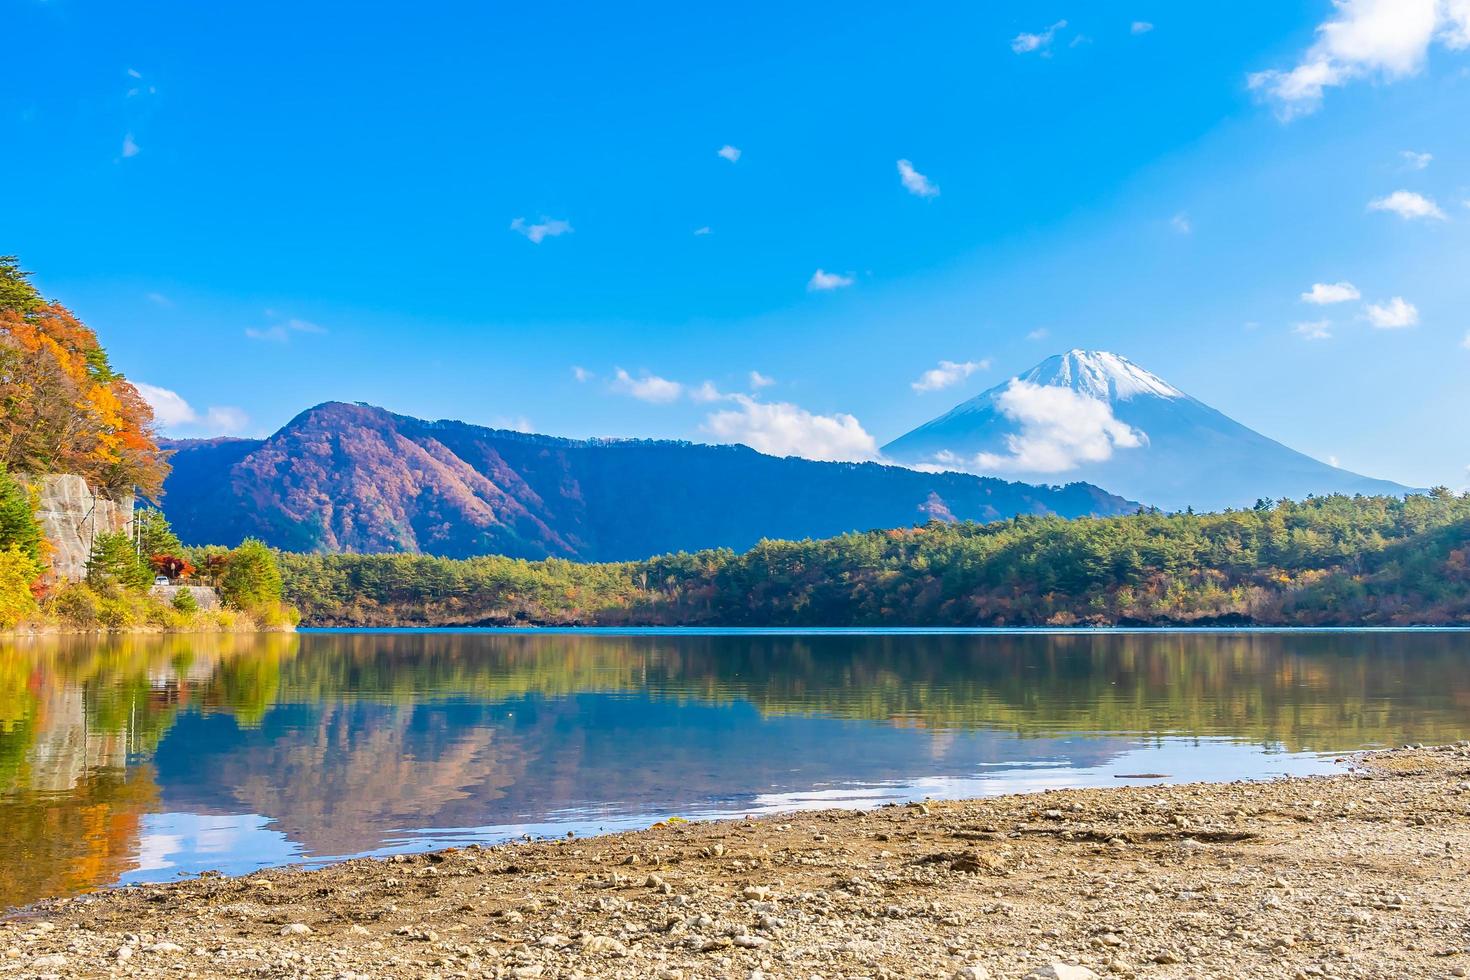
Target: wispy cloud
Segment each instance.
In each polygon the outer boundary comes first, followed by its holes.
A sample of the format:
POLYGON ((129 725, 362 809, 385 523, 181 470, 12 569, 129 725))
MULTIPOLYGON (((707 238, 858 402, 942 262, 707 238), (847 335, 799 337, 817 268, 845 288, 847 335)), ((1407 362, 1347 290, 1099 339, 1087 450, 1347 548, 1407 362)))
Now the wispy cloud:
POLYGON ((1050 335, 1049 329, 1044 327, 1039 327, 1031 331, 1026 335, 1026 339, 1030 341, 1039 341, 1047 339, 1050 335))
POLYGON ((664 404, 677 400, 685 390, 681 383, 645 373, 635 378, 622 368, 617 368, 611 386, 611 390, 649 403, 664 404))
POLYGON ((1283 121, 1318 110, 1326 90, 1368 77, 1390 82, 1419 73, 1424 65, 1430 46, 1436 41, 1456 51, 1470 46, 1470 4, 1462 0, 1333 0, 1334 16, 1317 27, 1317 39, 1292 69, 1261 71, 1248 76, 1248 86, 1275 104, 1277 114, 1283 121))
POLYGON ((581 366, 575 365, 571 369, 574 379, 580 383, 584 383, 596 377, 595 374, 581 366))
POLYGON ((1403 298, 1395 296, 1386 303, 1368 305, 1364 312, 1370 323, 1376 329, 1392 330, 1409 328, 1419 324, 1419 312, 1416 306, 1403 298))
POLYGON ((517 217, 510 223, 510 229, 524 236, 533 243, 538 245, 548 238, 558 237, 562 235, 571 233, 575 230, 568 221, 560 219, 554 219, 543 216, 539 222, 529 223, 524 217, 517 217))
POLYGON ((124 158, 132 158, 139 154, 140 148, 136 142, 132 133, 129 133, 125 135, 121 149, 121 156, 124 158))
POLYGON ((174 306, 173 301, 167 296, 158 292, 147 292, 144 297, 150 302, 160 307, 166 308, 170 308, 174 306))
POLYGON ((1434 158, 1432 153, 1403 150, 1400 154, 1406 169, 1417 171, 1422 171, 1428 167, 1434 158))
POLYGON ((157 422, 166 431, 187 430, 226 435, 241 432, 248 424, 248 417, 244 411, 234 406, 211 406, 201 414, 184 398, 175 391, 142 382, 136 382, 135 387, 152 409, 157 422))
POLYGON ((1042 31, 1035 33, 1021 33, 1011 40, 1011 49, 1018 54, 1022 54, 1039 51, 1046 53, 1050 46, 1056 33, 1067 26, 1067 20, 1060 20, 1042 31))
POLYGON ((738 148, 732 145, 726 144, 716 151, 718 156, 732 163, 738 162, 742 155, 742 151, 738 148))
POLYGON ((910 384, 914 391, 922 393, 940 390, 954 385, 964 380, 977 371, 988 370, 991 362, 987 359, 961 362, 941 360, 937 367, 927 370, 915 381, 910 384))
MULTIPOLYGON (((298 318, 290 318, 261 327, 246 328, 244 332, 246 337, 255 340, 277 343, 288 343, 294 334, 322 335, 328 333, 327 329, 313 322, 298 318)), ((267 311, 268 318, 274 315, 271 311, 267 311)))
POLYGON ((1331 321, 1327 320, 1300 322, 1294 325, 1293 332, 1298 336, 1306 340, 1318 341, 1331 339, 1331 321))
POLYGON ((1133 35, 1140 35, 1148 33, 1154 30, 1154 24, 1146 21, 1134 21, 1131 25, 1130 30, 1133 35))
POLYGON ((1170 220, 1170 225, 1176 233, 1183 235, 1187 235, 1191 234, 1193 230, 1191 221, 1185 213, 1181 212, 1175 214, 1170 220))
POLYGON ((1461 342, 1461 347, 1466 350, 1470 350, 1470 331, 1467 331, 1461 342))
POLYGON ((914 195, 924 197, 934 197, 939 195, 940 191, 926 176, 915 169, 910 161, 906 159, 899 159, 897 163, 897 168, 903 187, 914 195))
POLYGON ((709 235, 713 232, 709 226, 702 226, 693 230, 693 235, 698 236, 705 236, 709 235))
POLYGON ((709 403, 724 400, 729 396, 722 392, 718 388, 712 381, 707 380, 698 386, 689 389, 688 393, 691 400, 698 403, 709 403))
POLYGON ((878 453, 877 442, 853 415, 842 413, 827 415, 816 414, 793 404, 781 402, 762 402, 748 395, 735 395, 731 398, 739 407, 711 413, 706 420, 703 429, 720 441, 744 444, 762 453, 778 456, 795 456, 822 461, 863 461, 877 459, 878 453))
POLYGON ((767 376, 756 370, 751 370, 748 375, 749 385, 753 390, 757 390, 775 385, 776 383, 774 378, 767 376))
POLYGON ((1361 297, 1360 291, 1350 282, 1344 281, 1332 284, 1315 283, 1310 290, 1301 294, 1301 300, 1317 305, 1327 305, 1356 300, 1361 297))
POLYGON ((809 280, 806 288, 810 291, 829 291, 850 286, 855 282, 854 276, 847 274, 829 273, 818 267, 809 280))
POLYGON ((1446 215, 1434 201, 1416 192, 1405 190, 1397 190, 1387 196, 1369 201, 1368 210, 1390 212, 1406 220, 1427 219, 1446 220, 1446 215))

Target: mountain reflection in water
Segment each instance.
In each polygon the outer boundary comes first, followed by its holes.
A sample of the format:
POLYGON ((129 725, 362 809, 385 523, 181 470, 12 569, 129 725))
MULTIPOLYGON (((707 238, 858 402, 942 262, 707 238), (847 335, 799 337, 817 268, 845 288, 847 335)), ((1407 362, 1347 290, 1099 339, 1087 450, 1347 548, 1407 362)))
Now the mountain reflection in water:
POLYGON ((401 633, 11 639, 0 643, 0 821, 10 845, 0 852, 0 907, 118 882, 159 879, 213 868, 241 872, 268 864, 505 837, 528 829, 549 834, 640 825, 673 813, 688 817, 1117 781, 1115 775, 1155 771, 1182 780, 1322 771, 1317 754, 1399 742, 1453 740, 1470 732, 1470 633, 1289 633, 688 635, 401 633))

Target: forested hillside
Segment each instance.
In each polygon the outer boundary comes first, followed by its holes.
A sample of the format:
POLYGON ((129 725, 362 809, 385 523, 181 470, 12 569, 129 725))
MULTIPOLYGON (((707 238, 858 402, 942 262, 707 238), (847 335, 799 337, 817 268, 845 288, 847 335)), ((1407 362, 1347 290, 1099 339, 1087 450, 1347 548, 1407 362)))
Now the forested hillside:
POLYGON ((1291 625, 1470 624, 1470 496, 1440 491, 1402 498, 1334 496, 1258 504, 1254 509, 1201 515, 1146 512, 1110 518, 1021 517, 991 524, 933 522, 913 528, 849 534, 822 540, 762 542, 741 555, 727 549, 667 555, 637 562, 594 564, 485 557, 459 561, 421 556, 282 555, 287 598, 301 607, 307 623, 345 625, 531 623, 738 625, 1018 625, 1244 623, 1291 625))
POLYGON ((1100 515, 1127 513, 1137 505, 1091 485, 1036 486, 958 473, 927 473, 891 466, 778 458, 740 445, 705 445, 663 440, 577 440, 491 429, 454 421, 429 422, 361 404, 326 403, 302 413, 266 440, 188 440, 172 443, 174 471, 167 484, 170 518, 186 543, 231 545, 249 536, 290 551, 424 553, 459 558, 495 554, 531 559, 555 557, 586 561, 632 560, 667 551, 720 547, 747 549, 763 537, 827 536, 854 529, 902 525, 933 518, 987 521, 1019 514, 1100 515))

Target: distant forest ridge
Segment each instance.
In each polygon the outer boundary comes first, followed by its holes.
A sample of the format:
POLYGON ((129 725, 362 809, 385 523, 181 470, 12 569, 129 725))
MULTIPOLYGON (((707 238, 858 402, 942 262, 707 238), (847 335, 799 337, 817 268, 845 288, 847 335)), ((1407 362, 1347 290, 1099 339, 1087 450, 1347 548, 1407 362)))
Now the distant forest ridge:
POLYGON ((586 563, 487 556, 459 560, 418 555, 288 554, 281 556, 288 600, 302 608, 305 625, 337 626, 550 624, 736 626, 1008 626, 1247 624, 1285 626, 1470 625, 1470 496, 1439 490, 1402 497, 1317 496, 1303 501, 1263 501, 1252 509, 1200 514, 1143 511, 1123 516, 1067 519, 1054 516, 1022 516, 992 523, 932 521, 923 525, 797 541, 763 540, 744 553, 722 548, 625 562, 586 563))

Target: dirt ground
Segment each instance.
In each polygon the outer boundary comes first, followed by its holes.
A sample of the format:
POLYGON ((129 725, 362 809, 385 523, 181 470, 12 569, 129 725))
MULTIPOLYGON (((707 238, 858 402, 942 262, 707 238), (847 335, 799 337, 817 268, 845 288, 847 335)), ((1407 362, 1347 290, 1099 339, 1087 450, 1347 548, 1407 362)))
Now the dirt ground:
POLYGON ((0 925, 0 977, 255 977, 780 978, 981 977, 1297 978, 1444 978, 1470 975, 1470 743, 1368 754, 1345 761, 1342 775, 1258 783, 1120 787, 889 807, 869 812, 823 811, 752 821, 669 824, 622 835, 464 849, 234 879, 217 876, 46 902, 0 925))

